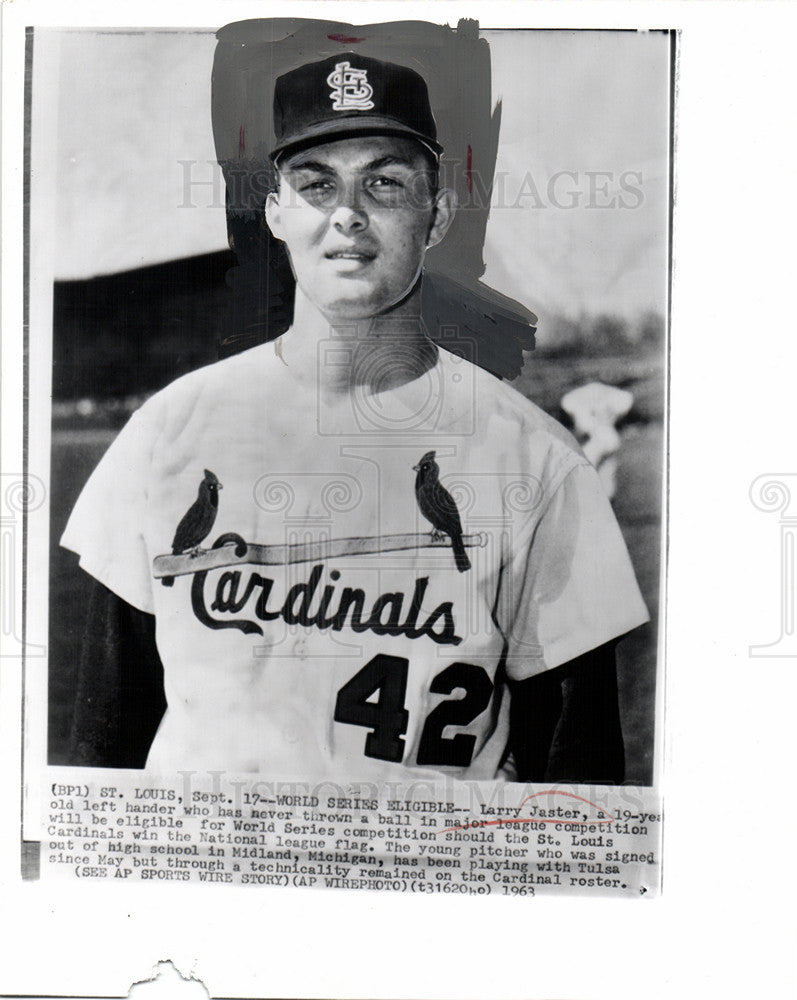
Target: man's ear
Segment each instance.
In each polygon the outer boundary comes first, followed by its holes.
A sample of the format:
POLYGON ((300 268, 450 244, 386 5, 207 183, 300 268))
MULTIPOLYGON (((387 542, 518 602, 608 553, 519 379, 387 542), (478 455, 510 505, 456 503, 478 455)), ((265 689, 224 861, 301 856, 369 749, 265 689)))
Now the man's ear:
POLYGON ((443 188, 436 194, 433 210, 432 218, 427 239, 427 250, 441 242, 453 221, 457 206, 457 197, 455 192, 448 188, 443 188))
POLYGON ((269 192, 265 204, 265 215, 267 223, 272 234, 276 239, 284 241, 282 227, 281 210, 278 193, 274 192, 269 192))

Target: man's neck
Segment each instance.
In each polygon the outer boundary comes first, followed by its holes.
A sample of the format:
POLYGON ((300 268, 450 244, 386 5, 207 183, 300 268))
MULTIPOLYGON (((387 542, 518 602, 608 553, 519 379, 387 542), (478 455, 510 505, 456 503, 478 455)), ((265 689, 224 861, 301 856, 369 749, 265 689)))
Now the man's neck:
POLYGON ((297 381, 315 385, 324 398, 332 402, 362 388, 372 393, 394 389, 417 379, 437 363, 438 349, 425 333, 420 313, 420 287, 393 309, 377 316, 363 319, 331 320, 323 315, 297 286, 293 325, 275 344, 275 350, 297 381))

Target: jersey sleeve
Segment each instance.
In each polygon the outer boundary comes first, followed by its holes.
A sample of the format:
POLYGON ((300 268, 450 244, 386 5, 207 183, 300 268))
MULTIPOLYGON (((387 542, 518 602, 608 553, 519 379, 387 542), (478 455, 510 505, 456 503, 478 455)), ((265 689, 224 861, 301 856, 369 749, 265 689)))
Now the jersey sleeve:
POLYGON ((150 561, 145 542, 144 533, 153 439, 152 425, 143 410, 138 410, 131 418, 109 448, 87 482, 77 501, 60 542, 63 547, 79 554, 81 567, 93 577, 139 611, 154 613, 150 561))
POLYGON ((565 475, 524 544, 519 544, 504 574, 500 605, 507 642, 507 672, 510 679, 521 680, 561 665, 624 634, 650 619, 638 586, 628 552, 610 504, 594 468, 582 462, 565 475))

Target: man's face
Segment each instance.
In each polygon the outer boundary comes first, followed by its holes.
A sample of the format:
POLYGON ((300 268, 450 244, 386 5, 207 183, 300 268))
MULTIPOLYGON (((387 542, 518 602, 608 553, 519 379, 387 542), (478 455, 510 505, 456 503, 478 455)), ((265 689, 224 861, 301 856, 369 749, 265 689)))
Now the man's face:
POLYGON ((453 216, 453 194, 448 191, 435 192, 422 149, 414 141, 395 137, 363 137, 338 140, 285 156, 279 163, 279 189, 267 199, 267 220, 274 235, 286 243, 299 288, 329 320, 362 319, 383 313, 406 296, 419 276, 426 249, 441 240, 453 216))

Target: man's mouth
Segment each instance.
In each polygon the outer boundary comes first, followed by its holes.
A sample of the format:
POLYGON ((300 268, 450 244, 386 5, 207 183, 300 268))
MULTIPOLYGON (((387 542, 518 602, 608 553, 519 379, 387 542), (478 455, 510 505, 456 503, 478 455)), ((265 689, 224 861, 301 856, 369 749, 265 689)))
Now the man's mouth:
POLYGON ((373 260, 376 256, 375 252, 364 250, 341 250, 329 252, 325 255, 327 259, 338 260, 350 260, 364 263, 373 260))

